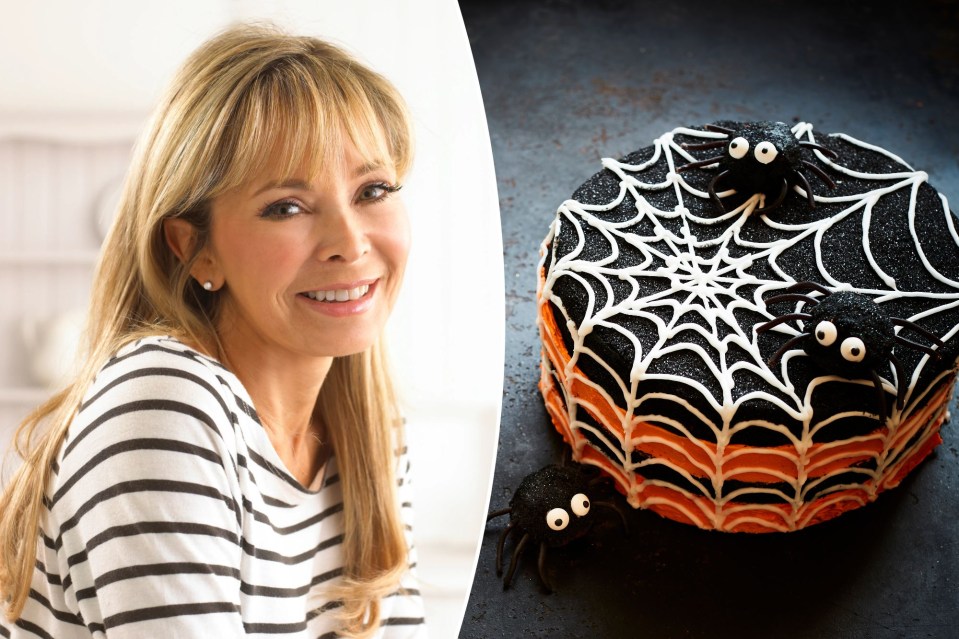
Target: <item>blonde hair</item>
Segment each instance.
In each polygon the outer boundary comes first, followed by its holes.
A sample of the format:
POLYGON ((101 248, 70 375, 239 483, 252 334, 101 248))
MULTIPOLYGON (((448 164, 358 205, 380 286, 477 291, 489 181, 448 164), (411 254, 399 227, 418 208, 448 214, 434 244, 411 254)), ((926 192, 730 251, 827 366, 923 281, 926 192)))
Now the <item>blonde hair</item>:
MULTIPOLYGON (((17 430, 16 447, 24 461, 0 498, 0 589, 12 620, 20 615, 29 592, 45 492, 58 451, 85 392, 102 364, 121 346, 143 335, 174 334, 220 354, 215 324, 219 309, 216 295, 205 294, 190 274, 192 260, 208 240, 211 198, 239 186, 277 158, 286 164, 274 168, 285 178, 306 167, 313 177, 338 165, 346 138, 353 142, 364 160, 392 164, 400 178, 408 171, 412 157, 410 121, 403 101, 391 83, 336 47, 314 38, 285 35, 270 27, 242 26, 227 30, 201 46, 183 65, 138 143, 114 224, 105 242, 94 282, 82 370, 72 383, 30 414, 17 430), (181 263, 166 244, 162 224, 171 217, 188 220, 196 231, 192 257, 181 263)), ((367 636, 379 625, 379 599, 396 588, 409 559, 396 501, 395 449, 400 440, 398 410, 380 342, 365 352, 335 359, 317 400, 316 411, 327 429, 340 466, 345 522, 343 582, 336 592, 347 630, 356 636, 367 636)))

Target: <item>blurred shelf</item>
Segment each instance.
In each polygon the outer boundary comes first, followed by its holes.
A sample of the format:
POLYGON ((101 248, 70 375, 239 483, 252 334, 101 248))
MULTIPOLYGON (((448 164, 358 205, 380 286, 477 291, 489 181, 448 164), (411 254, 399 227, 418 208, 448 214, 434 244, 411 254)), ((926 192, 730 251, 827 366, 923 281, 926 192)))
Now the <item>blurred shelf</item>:
POLYGON ((45 250, 43 251, 0 252, 0 266, 91 266, 95 264, 99 256, 99 251, 83 250, 67 250, 63 251, 45 250))
POLYGON ((48 389, 40 387, 0 387, 0 404, 8 404, 28 406, 29 405, 38 405, 52 395, 52 391, 48 389))
POLYGON ((18 111, 0 108, 0 140, 24 140, 79 144, 100 144, 118 142, 129 142, 136 139, 147 120, 149 115, 147 111, 92 112, 79 113, 73 112, 54 112, 18 111))

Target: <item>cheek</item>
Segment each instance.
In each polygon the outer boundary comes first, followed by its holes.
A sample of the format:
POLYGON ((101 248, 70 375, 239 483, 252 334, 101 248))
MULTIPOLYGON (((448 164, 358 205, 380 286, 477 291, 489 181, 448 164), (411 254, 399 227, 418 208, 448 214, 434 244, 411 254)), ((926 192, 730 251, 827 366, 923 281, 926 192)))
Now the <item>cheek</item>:
POLYGON ((376 243, 377 249, 390 271, 400 280, 405 270, 411 245, 411 231, 407 215, 404 211, 390 219, 389 224, 383 225, 376 234, 376 243))
POLYGON ((221 233, 214 237, 214 244, 223 276, 228 284, 235 290, 249 288, 261 289, 284 284, 297 272, 297 266, 302 259, 303 246, 301 241, 286 237, 284 233, 270 233, 256 232, 252 229, 236 228, 231 229, 223 228, 221 233))

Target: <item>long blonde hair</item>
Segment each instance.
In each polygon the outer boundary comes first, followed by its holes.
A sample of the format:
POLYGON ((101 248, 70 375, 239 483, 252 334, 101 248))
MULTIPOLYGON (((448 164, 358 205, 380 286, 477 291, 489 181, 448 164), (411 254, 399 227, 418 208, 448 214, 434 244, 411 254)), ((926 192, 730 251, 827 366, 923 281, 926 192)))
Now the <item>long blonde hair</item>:
MULTIPOLYGON (((146 334, 177 334, 215 354, 221 352, 215 329, 219 296, 205 294, 190 274, 192 259, 181 262, 165 244, 163 221, 179 217, 191 222, 195 232, 194 258, 208 240, 211 200, 263 170, 266 161, 286 160, 286 165, 270 168, 288 176, 305 166, 317 175, 339 163, 346 137, 353 142, 364 160, 392 163, 401 178, 408 171, 412 157, 411 126, 403 100, 389 82, 336 47, 314 38, 285 35, 270 27, 240 26, 229 29, 205 43, 183 65, 138 143, 114 224, 105 242, 94 282, 82 370, 73 382, 29 415, 17 430, 16 449, 25 460, 0 498, 0 587, 10 619, 19 617, 30 590, 44 493, 59 449, 83 395, 101 366, 120 346, 146 334)), ((339 462, 345 521, 343 585, 334 594, 345 602, 341 609, 347 629, 358 637, 370 634, 380 622, 378 599, 396 588, 408 561, 395 495, 398 410, 380 342, 365 352, 335 359, 317 400, 316 411, 326 426, 339 462)))

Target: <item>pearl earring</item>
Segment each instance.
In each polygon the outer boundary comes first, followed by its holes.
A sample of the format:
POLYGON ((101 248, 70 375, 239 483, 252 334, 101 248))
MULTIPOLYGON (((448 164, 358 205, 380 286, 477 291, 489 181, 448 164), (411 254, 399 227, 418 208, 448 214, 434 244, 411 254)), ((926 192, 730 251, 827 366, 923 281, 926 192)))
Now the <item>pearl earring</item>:
POLYGON ((207 291, 212 291, 213 289, 213 284, 211 281, 207 280, 202 284, 203 288, 207 291))

